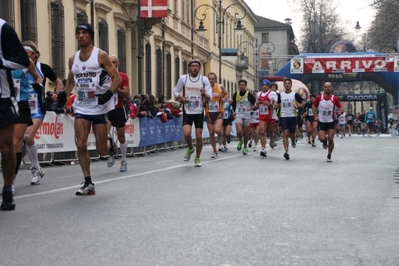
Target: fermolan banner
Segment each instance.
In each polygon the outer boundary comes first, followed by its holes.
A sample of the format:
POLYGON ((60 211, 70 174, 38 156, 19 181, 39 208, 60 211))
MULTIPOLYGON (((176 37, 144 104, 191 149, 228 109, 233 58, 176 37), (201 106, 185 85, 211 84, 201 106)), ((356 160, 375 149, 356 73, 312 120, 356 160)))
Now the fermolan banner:
POLYGON ((394 57, 379 56, 381 57, 376 57, 351 57, 329 58, 306 58, 303 60, 304 66, 304 73, 360 73, 364 72, 368 73, 373 72, 394 72, 394 57))
MULTIPOLYGON (((76 151, 75 137, 74 132, 74 117, 67 114, 58 114, 48 111, 40 127, 35 135, 35 143, 37 147, 38 153, 44 153, 72 151, 76 151)), ((138 147, 140 142, 140 127, 138 118, 134 119, 129 118, 125 126, 125 137, 129 147, 138 147)), ((91 131, 88 138, 88 150, 96 150, 96 143, 93 131, 91 131)))

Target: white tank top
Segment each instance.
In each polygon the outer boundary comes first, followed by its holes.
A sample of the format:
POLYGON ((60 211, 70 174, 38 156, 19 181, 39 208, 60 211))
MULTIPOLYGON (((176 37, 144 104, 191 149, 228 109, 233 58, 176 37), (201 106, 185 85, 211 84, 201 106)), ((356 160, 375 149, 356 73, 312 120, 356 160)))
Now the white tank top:
POLYGON ((294 117, 296 116, 296 112, 294 106, 295 100, 296 102, 295 96, 295 92, 291 91, 290 93, 282 92, 280 93, 281 101, 281 117, 294 117))
POLYGON ((94 47, 89 59, 83 63, 80 59, 80 50, 76 52, 71 71, 73 75, 75 82, 76 97, 73 106, 75 112, 87 115, 95 115, 104 114, 115 108, 114 107, 114 103, 112 99, 103 105, 99 105, 97 95, 105 93, 109 89, 112 82, 110 78, 103 69, 98 65, 98 56, 100 49, 96 47, 94 47))
POLYGON ((202 75, 199 74, 198 76, 194 78, 187 74, 186 77, 187 78, 184 87, 184 96, 188 98, 188 103, 184 103, 184 109, 187 115, 188 114, 202 114, 203 112, 203 106, 202 97, 200 89, 204 88, 203 80, 202 75))
POLYGON ((318 107, 319 113, 319 122, 326 123, 330 123, 334 121, 334 105, 333 98, 335 97, 333 94, 329 100, 325 100, 324 98, 324 94, 322 94, 321 97, 318 107))

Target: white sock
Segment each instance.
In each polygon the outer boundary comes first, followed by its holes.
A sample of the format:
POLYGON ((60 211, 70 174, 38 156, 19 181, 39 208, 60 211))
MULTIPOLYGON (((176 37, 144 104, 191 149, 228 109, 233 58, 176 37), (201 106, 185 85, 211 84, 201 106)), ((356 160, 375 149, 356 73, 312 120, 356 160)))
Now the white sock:
POLYGON ((27 153, 31 162, 31 167, 34 168, 40 168, 38 161, 38 159, 37 148, 35 144, 31 146, 28 146, 27 153))
POLYGON ((127 142, 126 142, 122 144, 120 144, 120 149, 122 156, 122 161, 126 161, 127 146, 127 142))

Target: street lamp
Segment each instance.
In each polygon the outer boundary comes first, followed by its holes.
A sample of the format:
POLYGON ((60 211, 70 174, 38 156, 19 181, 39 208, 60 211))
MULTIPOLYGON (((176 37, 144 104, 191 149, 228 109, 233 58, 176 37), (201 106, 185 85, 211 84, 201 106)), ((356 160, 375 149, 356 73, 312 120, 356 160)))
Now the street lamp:
MULTIPOLYGON (((241 42, 238 46, 238 50, 241 54, 240 62, 240 66, 245 66, 241 63, 243 63, 242 59, 247 49, 245 48, 242 50, 240 50, 241 45, 246 44, 247 44, 253 47, 255 51, 255 89, 259 91, 258 68, 259 63, 258 61, 258 57, 260 49, 262 46, 266 46, 266 52, 269 56, 274 52, 275 48, 275 47, 274 43, 270 42, 271 41, 264 42, 258 45, 258 41, 256 38, 255 45, 253 43, 246 41, 241 42)), ((248 63, 248 59, 247 57, 247 61, 248 63)))
MULTIPOLYGON (((238 4, 231 4, 224 9, 222 9, 222 0, 219 0, 219 4, 217 9, 211 5, 207 4, 203 4, 199 6, 195 9, 195 15, 196 19, 200 21, 199 26, 197 30, 199 36, 203 37, 205 32, 207 29, 204 27, 203 22, 206 18, 206 12, 208 8, 211 8, 216 15, 217 19, 216 23, 218 24, 218 37, 219 59, 219 83, 222 83, 222 70, 221 72, 222 64, 222 35, 224 32, 224 22, 225 24, 224 18, 227 11, 230 7, 235 6, 241 6, 238 4), (206 7, 200 19, 197 15, 197 11, 202 7, 206 7)), ((235 29, 237 34, 241 34, 244 29, 243 24, 242 26, 241 20, 247 15, 244 9, 244 14, 241 18, 235 11, 234 16, 238 21, 235 29)))

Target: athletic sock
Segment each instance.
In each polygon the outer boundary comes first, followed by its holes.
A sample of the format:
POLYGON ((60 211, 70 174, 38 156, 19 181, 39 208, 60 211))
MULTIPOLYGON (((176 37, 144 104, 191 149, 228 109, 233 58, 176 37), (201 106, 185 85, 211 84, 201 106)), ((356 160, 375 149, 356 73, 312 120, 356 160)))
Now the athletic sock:
POLYGON ((39 168, 38 158, 37 149, 36 145, 34 143, 33 145, 28 147, 27 151, 29 158, 31 162, 31 167, 34 168, 39 168))
POLYGON ((125 140, 125 143, 121 144, 120 145, 120 149, 122 156, 122 161, 126 161, 127 146, 127 142, 125 140))
POLYGON ((91 176, 87 176, 89 177, 84 177, 85 181, 85 184, 91 184, 92 183, 91 176))

